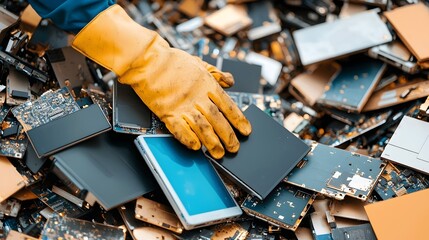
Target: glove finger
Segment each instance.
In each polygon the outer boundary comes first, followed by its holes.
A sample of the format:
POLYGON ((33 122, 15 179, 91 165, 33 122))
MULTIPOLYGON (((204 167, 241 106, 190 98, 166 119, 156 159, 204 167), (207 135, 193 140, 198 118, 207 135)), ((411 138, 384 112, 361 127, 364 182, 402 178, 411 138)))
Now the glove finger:
POLYGON ((238 107, 222 88, 217 88, 216 93, 209 92, 209 97, 220 110, 233 126, 243 135, 248 136, 251 132, 252 128, 250 122, 246 118, 238 107))
POLYGON ((231 126, 220 111, 217 106, 210 102, 207 106, 203 107, 197 104, 197 109, 203 114, 211 125, 218 136, 223 143, 227 151, 234 153, 238 151, 240 144, 231 126))
POLYGON ((225 152, 223 147, 218 137, 215 133, 213 127, 201 113, 195 110, 195 111, 184 115, 184 118, 191 128, 199 138, 204 146, 205 146, 213 158, 217 159, 222 158, 225 152))
POLYGON ((232 87, 234 84, 234 79, 231 73, 227 72, 223 72, 214 66, 198 58, 206 69, 215 79, 221 87, 226 88, 232 87))
POLYGON ((197 136, 185 120, 180 118, 181 119, 168 119, 164 121, 165 124, 168 130, 172 133, 174 137, 178 140, 184 145, 191 149, 195 150, 199 150, 201 147, 201 143, 198 137, 197 136))

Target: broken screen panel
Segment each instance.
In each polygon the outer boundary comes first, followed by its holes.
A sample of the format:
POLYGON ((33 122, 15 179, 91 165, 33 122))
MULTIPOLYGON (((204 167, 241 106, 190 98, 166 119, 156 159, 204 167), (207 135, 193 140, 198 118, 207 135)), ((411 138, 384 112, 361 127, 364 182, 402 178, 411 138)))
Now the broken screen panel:
POLYGON ((239 136, 240 144, 240 150, 237 154, 227 153, 221 160, 213 160, 214 165, 228 176, 237 184, 242 187, 249 193, 257 197, 261 200, 266 197, 309 151, 310 149, 305 143, 283 127, 255 105, 251 105, 243 112, 252 125, 252 134, 248 137, 239 136), (265 158, 265 162, 260 160, 265 158))
POLYGON ((327 89, 318 101, 320 104, 331 106, 342 109, 359 112, 362 110, 369 97, 381 78, 386 68, 386 64, 378 60, 374 60, 369 58, 360 59, 359 62, 353 61, 348 62, 342 65, 340 72, 332 80, 326 87, 325 89, 327 89))
POLYGON ((368 49, 374 46, 385 43, 390 42, 392 37, 385 23, 381 20, 376 11, 369 11, 360 13, 347 18, 320 24, 295 31, 293 34, 302 64, 305 66, 323 61, 340 57, 368 49))
POLYGON ((53 155, 54 165, 54 172, 65 182, 71 182, 74 186, 78 186, 78 190, 73 188, 73 192, 87 192, 81 197, 90 204, 93 205, 96 200, 104 209, 108 210, 137 198, 142 195, 153 190, 155 186, 155 181, 150 171, 138 151, 135 147, 130 147, 133 143, 133 136, 125 135, 112 132, 108 132, 95 137, 53 155))
POLYGON ((242 207, 245 212, 250 215, 268 222, 269 223, 290 230, 295 231, 306 214, 310 209, 312 203, 317 195, 312 192, 307 190, 301 190, 300 188, 284 183, 280 183, 278 187, 274 190, 262 201, 249 195, 242 204, 242 207))
POLYGON ((287 177, 285 181, 291 184, 315 191, 329 197, 341 200, 346 196, 357 198, 363 201, 367 200, 371 192, 376 185, 376 181, 385 168, 385 164, 382 160, 335 148, 315 142, 311 143, 312 150, 297 166, 287 177))

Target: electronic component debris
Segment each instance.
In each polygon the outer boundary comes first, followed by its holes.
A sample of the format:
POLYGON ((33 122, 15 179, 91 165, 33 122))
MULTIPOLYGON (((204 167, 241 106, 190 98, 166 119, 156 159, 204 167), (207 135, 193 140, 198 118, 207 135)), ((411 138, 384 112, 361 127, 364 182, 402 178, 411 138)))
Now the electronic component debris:
POLYGON ((394 166, 392 163, 388 163, 385 169, 380 177, 376 186, 373 193, 382 200, 386 200, 391 198, 400 196, 418 191, 429 188, 429 179, 425 176, 419 173, 413 171, 409 169, 406 169, 394 166))
POLYGON ((170 230, 179 234, 182 233, 184 228, 181 223, 177 216, 174 212, 174 210, 167 206, 151 200, 143 197, 142 197, 137 200, 135 211, 135 217, 140 220, 147 222, 160 227, 170 230))
POLYGON ((258 94, 235 92, 228 91, 227 93, 238 106, 244 112, 249 106, 253 104, 273 118, 282 125, 284 118, 282 110, 282 103, 279 95, 274 94, 270 95, 258 94))
POLYGON ((246 213, 268 222, 269 223, 292 231, 296 230, 303 218, 309 210, 316 196, 313 192, 306 190, 302 190, 297 187, 283 183, 282 183, 274 190, 262 201, 250 196, 243 202, 242 207, 246 213))
POLYGON ((57 216, 59 215, 55 215, 48 220, 42 232, 42 239, 48 240, 61 239, 93 239, 116 240, 125 240, 125 235, 124 231, 120 228, 112 226, 100 224, 82 220, 57 216))
POLYGON ((22 159, 24 156, 28 143, 27 136, 26 136, 22 127, 16 119, 12 117, 8 117, 3 121, 1 122, 0 131, 0 155, 10 157, 22 159))
POLYGON ((34 173, 28 168, 23 159, 10 159, 11 162, 24 179, 26 186, 28 187, 42 180, 44 176, 45 175, 41 172, 38 172, 34 173))
POLYGON ((1 220, 4 216, 17 217, 18 213, 20 210, 21 206, 20 202, 14 199, 10 198, 3 202, 0 202, 0 218, 1 220))
POLYGON ((312 150, 291 172, 286 178, 285 181, 291 184, 315 191, 327 196, 340 200, 347 196, 366 201, 376 184, 379 177, 382 173, 386 165, 382 160, 335 148, 315 142, 311 143, 312 150))
POLYGON ((230 240, 244 240, 249 239, 249 229, 252 222, 246 221, 237 221, 230 223, 224 223, 216 225, 209 227, 197 229, 189 231, 186 231, 182 234, 176 236, 181 240, 200 240, 204 239, 219 240, 223 240, 227 239, 230 240))
POLYGON ((55 91, 49 90, 46 92, 36 100, 31 102, 26 102, 23 104, 12 109, 12 112, 24 128, 26 132, 32 129, 77 111, 80 109, 78 105, 73 98, 67 88, 62 88, 55 91))
POLYGON ((76 205, 55 193, 49 189, 44 187, 36 187, 32 189, 32 192, 37 195, 40 200, 61 216, 76 217, 80 217, 84 215, 87 211, 87 210, 76 205))
POLYGON ((34 78, 44 83, 46 83, 49 79, 48 75, 24 62, 16 58, 9 54, 2 51, 0 51, 0 59, 15 67, 15 69, 21 73, 25 74, 30 77, 34 78))

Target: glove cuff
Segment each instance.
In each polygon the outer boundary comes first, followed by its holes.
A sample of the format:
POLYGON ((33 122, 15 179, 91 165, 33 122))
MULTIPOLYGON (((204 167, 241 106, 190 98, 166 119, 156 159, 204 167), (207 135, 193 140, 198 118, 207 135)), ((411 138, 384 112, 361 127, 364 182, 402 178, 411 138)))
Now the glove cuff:
MULTIPOLYGON (((71 45, 78 51, 104 67, 114 72, 120 77, 124 75, 129 70, 136 66, 142 66, 142 61, 144 61, 142 54, 157 43, 161 42, 164 46, 168 47, 168 44, 155 32, 143 27, 130 18, 123 8, 115 4, 100 13, 79 32, 71 45)), ((136 84, 133 82, 126 82, 126 84, 136 84)))

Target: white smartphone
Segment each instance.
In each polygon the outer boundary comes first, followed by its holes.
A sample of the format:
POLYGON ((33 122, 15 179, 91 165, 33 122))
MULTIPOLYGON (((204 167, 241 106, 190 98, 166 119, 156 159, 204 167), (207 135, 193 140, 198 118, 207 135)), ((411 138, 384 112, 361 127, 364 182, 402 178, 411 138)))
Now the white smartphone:
POLYGON ((141 135, 134 142, 154 175, 156 179, 183 225, 186 230, 215 224, 229 220, 242 214, 242 210, 226 188, 220 177, 210 162, 204 155, 202 151, 197 151, 189 150, 179 142, 171 135, 141 135))

